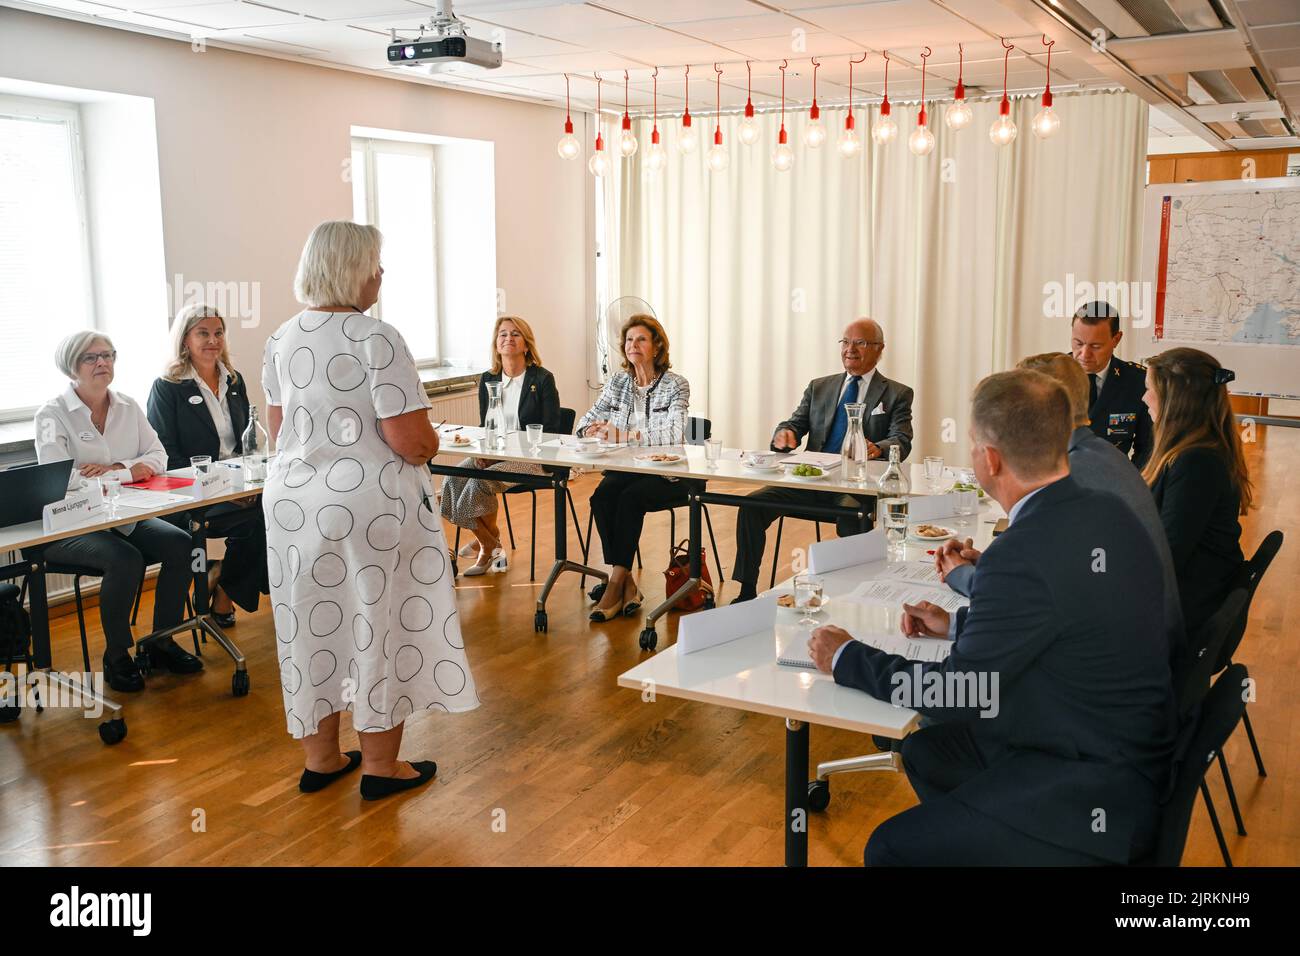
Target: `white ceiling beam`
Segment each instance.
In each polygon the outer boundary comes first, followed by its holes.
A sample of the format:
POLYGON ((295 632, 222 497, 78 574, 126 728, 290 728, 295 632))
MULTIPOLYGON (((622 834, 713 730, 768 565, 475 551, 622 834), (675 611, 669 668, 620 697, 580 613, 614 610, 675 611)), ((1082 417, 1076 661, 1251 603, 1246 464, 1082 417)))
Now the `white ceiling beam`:
POLYGON ((1270 100, 1264 102, 1219 104, 1187 107, 1186 111, 1203 122, 1222 122, 1252 119, 1256 120, 1283 117, 1284 113, 1280 103, 1270 100))
POLYGON ((1188 33, 1166 34, 1126 39, 1115 38, 1106 42, 1107 50, 1124 61, 1129 68, 1141 75, 1169 74, 1190 71, 1225 70, 1252 66, 1254 61, 1245 44, 1243 35, 1233 28, 1188 33))

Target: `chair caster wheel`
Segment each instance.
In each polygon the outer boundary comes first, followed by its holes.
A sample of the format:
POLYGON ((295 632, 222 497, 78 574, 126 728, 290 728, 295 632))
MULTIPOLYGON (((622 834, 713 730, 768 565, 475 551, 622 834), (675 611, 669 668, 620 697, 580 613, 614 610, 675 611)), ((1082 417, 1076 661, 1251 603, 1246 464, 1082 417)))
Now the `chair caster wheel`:
POLYGON ((138 669, 142 676, 149 677, 152 672, 152 664, 148 653, 141 651, 135 655, 135 661, 138 669))
POLYGON ((594 602, 599 602, 605 592, 607 586, 607 582, 600 582, 593 587, 588 593, 588 597, 594 602))
POLYGON ((107 745, 113 745, 122 741, 127 735, 127 726, 124 718, 119 717, 99 724, 98 729, 101 740, 107 745))
POLYGON ((648 651, 653 651, 657 646, 658 635, 654 627, 650 626, 645 628, 641 633, 639 639, 640 649, 648 651))
POLYGON ((4 706, 0 706, 0 724, 9 723, 18 720, 20 713, 20 707, 16 705, 8 705, 4 706))
POLYGON ((237 670, 232 677, 232 694, 236 697, 242 697, 248 695, 250 688, 250 679, 247 670, 237 670))
POLYGON ((808 809, 812 812, 823 812, 828 808, 830 801, 830 795, 829 780, 813 780, 808 783, 808 809))
POLYGON ((548 616, 546 611, 539 611, 535 612, 534 625, 535 632, 542 633, 546 633, 548 629, 548 616))

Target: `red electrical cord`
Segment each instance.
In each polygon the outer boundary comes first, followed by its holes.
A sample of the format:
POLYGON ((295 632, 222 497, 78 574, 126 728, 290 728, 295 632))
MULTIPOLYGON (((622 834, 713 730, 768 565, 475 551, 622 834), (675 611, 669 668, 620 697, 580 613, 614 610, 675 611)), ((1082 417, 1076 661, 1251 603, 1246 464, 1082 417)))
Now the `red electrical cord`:
POLYGON ((931 48, 927 46, 924 53, 921 54, 922 64, 922 80, 921 105, 918 117, 918 126, 925 126, 927 121, 927 112, 925 106, 925 94, 927 63, 927 59, 932 53, 931 48))
POLYGON ((889 116, 891 111, 888 95, 888 76, 890 61, 887 51, 881 53, 885 60, 886 64, 884 82, 884 95, 880 111, 882 116, 889 116))
POLYGON ((722 135, 720 129, 720 79, 723 74, 723 70, 719 68, 715 61, 714 66, 716 77, 716 101, 715 132, 714 141, 715 145, 722 145, 722 135))
POLYGON ((745 117, 750 118, 754 117, 754 110, 752 102, 752 76, 751 61, 746 60, 747 76, 747 102, 744 113, 745 117))
POLYGON ((1014 49, 1014 44, 1008 44, 1004 38, 999 39, 1005 51, 1004 56, 1004 94, 1000 104, 1000 115, 1009 115, 1010 111, 1007 93, 1007 75, 1009 56, 1012 49, 1014 49))
POLYGON ((1047 48, 1046 85, 1042 100, 1042 104, 1045 108, 1052 106, 1052 96, 1050 88, 1050 59, 1055 40, 1049 41, 1044 34, 1041 39, 1043 43, 1047 48))
POLYGON ((788 60, 783 60, 780 69, 782 77, 781 110, 781 122, 778 140, 779 144, 785 144, 788 140, 787 132, 784 125, 785 101, 785 72, 788 66, 788 60))
POLYGON ((963 45, 959 43, 959 79, 955 91, 955 99, 961 100, 965 98, 965 90, 963 81, 964 71, 964 52, 963 45))
POLYGON ((601 87, 602 79, 598 73, 593 73, 598 83, 597 110, 596 120, 597 134, 594 148, 598 151, 603 150, 603 139, 601 134, 600 121, 601 99, 601 87))
POLYGON ((820 62, 813 56, 810 60, 814 68, 813 81, 813 93, 812 104, 810 110, 810 119, 815 120, 819 119, 819 108, 817 102, 816 90, 817 86, 817 72, 820 67, 820 62))
POLYGON ((865 51, 859 59, 850 59, 849 66, 849 83, 848 112, 845 125, 847 129, 852 130, 854 127, 854 118, 852 112, 853 70, 854 64, 863 62, 867 59, 868 55, 865 51))
POLYGON ((685 127, 690 127, 692 123, 689 111, 689 78, 690 64, 685 66, 685 110, 683 115, 682 124, 685 127))
POLYGON ((653 87, 652 114, 652 133, 651 140, 652 144, 659 144, 659 132, 657 128, 657 78, 659 70, 656 64, 652 73, 653 87))

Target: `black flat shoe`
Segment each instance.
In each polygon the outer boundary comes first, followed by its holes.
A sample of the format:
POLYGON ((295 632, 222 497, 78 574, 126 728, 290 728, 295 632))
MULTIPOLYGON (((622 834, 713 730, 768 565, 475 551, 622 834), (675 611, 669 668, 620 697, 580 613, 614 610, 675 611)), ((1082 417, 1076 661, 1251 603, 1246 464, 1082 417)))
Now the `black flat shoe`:
POLYGON ((224 614, 212 611, 211 616, 214 622, 223 629, 230 628, 236 625, 236 616, 233 607, 231 611, 224 614))
POLYGON ((113 690, 122 693, 132 693, 142 691, 145 686, 144 678, 135 662, 128 653, 111 661, 107 655, 102 659, 106 681, 113 690))
POLYGON ((348 758, 348 765, 332 773, 322 773, 304 769, 299 784, 300 791, 306 793, 318 792, 336 780, 356 770, 361 765, 361 751, 348 751, 343 754, 348 758))
POLYGON ((147 658, 151 670, 161 667, 174 674, 191 674, 203 671, 203 663, 199 658, 185 651, 171 639, 171 637, 148 642, 142 646, 141 651, 147 658))
POLYGON ((594 602, 599 602, 603 596, 607 586, 607 582, 600 582, 591 589, 588 593, 588 597, 594 602))
POLYGON ((624 616, 631 616, 640 610, 645 599, 643 594, 638 591, 635 597, 630 601, 626 602, 622 612, 624 616))
POLYGON ((626 614, 626 605, 621 605, 608 613, 599 609, 594 609, 589 616, 589 620, 599 623, 604 623, 626 614))
POLYGON ((418 773, 417 777, 406 779, 368 775, 361 776, 360 792, 363 799, 370 801, 381 799, 396 793, 422 786, 434 778, 437 769, 435 761, 413 761, 409 764, 418 773))

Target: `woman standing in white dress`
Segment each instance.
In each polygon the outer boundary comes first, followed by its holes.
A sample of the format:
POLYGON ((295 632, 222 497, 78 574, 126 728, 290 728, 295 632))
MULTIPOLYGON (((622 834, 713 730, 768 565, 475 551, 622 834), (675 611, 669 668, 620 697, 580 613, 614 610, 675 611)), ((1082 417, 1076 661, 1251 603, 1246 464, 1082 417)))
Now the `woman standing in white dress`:
POLYGON ((425 463, 438 451, 437 435, 428 418, 429 405, 405 340, 392 326, 362 314, 377 301, 383 272, 379 262, 382 237, 376 228, 342 221, 319 224, 305 244, 295 280, 295 294, 308 308, 281 326, 266 344, 263 372, 269 421, 279 449, 264 488, 270 586, 289 734, 303 742, 306 765, 299 788, 312 793, 361 765, 361 796, 372 800, 428 782, 437 770, 434 762, 397 760, 405 719, 422 711, 460 712, 478 707, 478 697, 464 652, 442 524, 431 508, 431 487, 425 463), (351 709, 362 751, 340 752, 340 712, 351 709))

